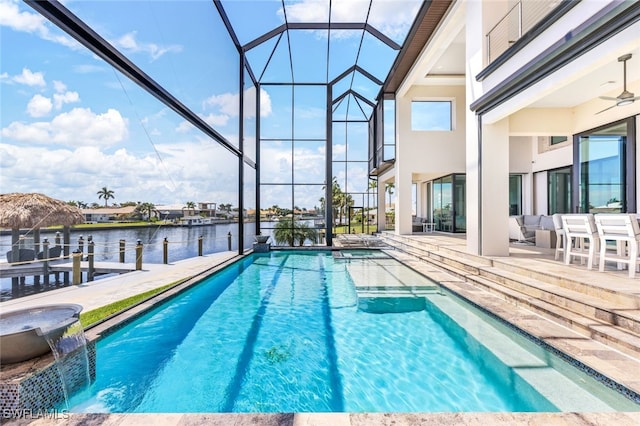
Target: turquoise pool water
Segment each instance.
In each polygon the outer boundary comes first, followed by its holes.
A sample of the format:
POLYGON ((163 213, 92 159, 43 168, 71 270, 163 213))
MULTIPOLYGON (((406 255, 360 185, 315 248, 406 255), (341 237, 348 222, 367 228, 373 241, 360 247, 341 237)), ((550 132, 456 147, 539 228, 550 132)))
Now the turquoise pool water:
POLYGON ((373 257, 338 261, 328 252, 275 252, 253 255, 209 277, 191 289, 96 342, 96 379, 89 389, 71 397, 69 407, 74 412, 390 412, 515 411, 601 411, 638 409, 635 404, 534 345, 442 290, 432 282, 391 259, 373 257), (363 299, 384 301, 372 312, 361 309, 363 299), (405 310, 402 301, 419 299, 425 302, 405 310), (386 310, 386 301, 399 301, 386 310))

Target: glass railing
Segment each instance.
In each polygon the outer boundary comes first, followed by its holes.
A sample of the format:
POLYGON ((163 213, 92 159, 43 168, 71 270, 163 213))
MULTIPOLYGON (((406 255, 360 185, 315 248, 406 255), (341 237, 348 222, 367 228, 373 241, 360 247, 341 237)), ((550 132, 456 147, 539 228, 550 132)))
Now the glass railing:
POLYGON ((487 51, 487 65, 498 57, 546 16, 556 7, 561 3, 561 0, 521 0, 516 3, 507 13, 486 35, 487 51))

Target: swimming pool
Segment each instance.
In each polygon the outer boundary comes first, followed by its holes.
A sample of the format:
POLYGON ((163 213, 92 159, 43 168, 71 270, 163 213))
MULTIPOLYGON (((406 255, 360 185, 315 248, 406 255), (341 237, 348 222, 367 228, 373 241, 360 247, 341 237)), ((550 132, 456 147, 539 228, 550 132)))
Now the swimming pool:
POLYGON ((432 412, 473 411, 638 411, 638 405, 547 352, 395 260, 376 256, 337 260, 328 252, 280 251, 250 256, 211 276, 190 289, 96 342, 96 379, 90 388, 70 398, 69 407, 74 412, 432 412))

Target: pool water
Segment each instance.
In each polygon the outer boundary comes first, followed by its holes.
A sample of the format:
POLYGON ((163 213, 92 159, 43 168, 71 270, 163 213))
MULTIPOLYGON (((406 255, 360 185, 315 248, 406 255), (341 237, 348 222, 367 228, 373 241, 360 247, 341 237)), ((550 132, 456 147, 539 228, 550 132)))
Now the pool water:
POLYGON ((336 261, 330 253, 277 251, 266 254, 254 254, 209 277, 191 289, 96 342, 96 379, 89 389, 73 396, 68 403, 72 412, 338 412, 579 411, 638 410, 634 402, 601 385, 536 346, 527 351, 523 338, 442 290, 437 285, 394 260, 375 257, 336 261), (397 309, 401 302, 369 312, 361 308, 360 298, 421 299, 420 305, 410 302, 411 309, 397 309), (383 279, 390 287, 379 285, 383 279))

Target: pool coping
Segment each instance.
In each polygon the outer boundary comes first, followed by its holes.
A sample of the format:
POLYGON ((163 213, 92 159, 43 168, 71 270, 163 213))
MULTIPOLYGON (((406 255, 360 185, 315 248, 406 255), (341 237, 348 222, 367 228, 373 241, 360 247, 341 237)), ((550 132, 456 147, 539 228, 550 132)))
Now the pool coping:
POLYGON ((422 426, 471 425, 514 426, 547 425, 554 424, 572 426, 591 426, 596 425, 637 426, 640 422, 640 413, 615 412, 611 413, 490 413, 465 412, 461 413, 232 413, 195 413, 121 414, 91 414, 59 413, 55 419, 26 413, 22 418, 5 421, 1 423, 19 426, 26 425, 46 425, 50 424, 63 425, 134 425, 161 424, 165 426, 209 425, 214 426, 253 426, 257 425, 282 426, 408 426, 420 425, 422 426))

